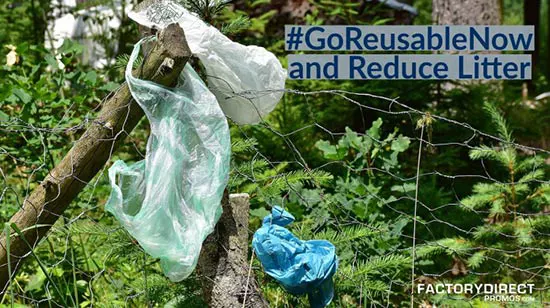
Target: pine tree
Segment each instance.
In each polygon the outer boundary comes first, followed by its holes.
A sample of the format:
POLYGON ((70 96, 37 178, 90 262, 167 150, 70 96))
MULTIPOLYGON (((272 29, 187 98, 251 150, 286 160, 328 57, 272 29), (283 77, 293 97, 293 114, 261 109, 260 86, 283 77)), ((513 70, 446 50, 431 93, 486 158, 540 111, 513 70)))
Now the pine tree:
POLYGON ((449 274, 443 276, 470 282, 509 283, 533 283, 539 287, 545 285, 550 257, 546 251, 534 247, 549 247, 550 218, 547 214, 550 203, 550 184, 544 180, 546 175, 544 158, 536 155, 526 157, 519 152, 514 142, 511 132, 504 118, 493 105, 485 104, 484 108, 490 117, 500 139, 498 145, 491 146, 483 145, 473 148, 468 155, 473 160, 481 160, 485 165, 496 168, 494 174, 503 175, 499 180, 494 179, 490 182, 481 182, 474 185, 472 194, 461 200, 460 205, 466 214, 471 213, 484 217, 484 223, 462 237, 449 238, 425 244, 417 249, 417 256, 421 259, 429 260, 436 257, 445 256, 452 261, 449 274))

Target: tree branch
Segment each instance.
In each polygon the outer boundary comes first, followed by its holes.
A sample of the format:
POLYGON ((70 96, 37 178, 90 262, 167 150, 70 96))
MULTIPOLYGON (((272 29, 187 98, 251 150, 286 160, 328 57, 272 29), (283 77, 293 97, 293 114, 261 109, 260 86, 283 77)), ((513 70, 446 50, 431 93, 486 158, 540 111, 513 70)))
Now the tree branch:
MULTIPOLYGON (((15 223, 19 229, 24 230, 25 239, 35 247, 78 194, 104 166, 114 152, 143 116, 143 111, 132 98, 128 87, 125 82, 105 103, 97 118, 93 122, 57 166, 51 170, 44 180, 25 199, 21 208, 10 220, 10 224, 15 223)), ((192 54, 187 44, 183 30, 175 23, 160 32, 157 42, 145 58, 143 65, 134 73, 142 78, 154 81, 165 86, 172 86, 176 84, 178 77, 192 54)), ((10 258, 13 277, 22 260, 30 253, 31 249, 21 238, 13 235, 10 242, 10 258)), ((0 238, 0 288, 3 295, 10 280, 7 263, 6 238, 4 233, 0 238)))
POLYGON ((246 307, 263 308, 269 306, 263 297, 260 289, 254 277, 253 272, 249 271, 250 265, 248 261, 248 230, 249 208, 249 194, 236 194, 228 195, 227 190, 222 201, 223 212, 214 232, 205 240, 198 263, 198 272, 201 277, 204 298, 210 307, 223 308, 246 307))

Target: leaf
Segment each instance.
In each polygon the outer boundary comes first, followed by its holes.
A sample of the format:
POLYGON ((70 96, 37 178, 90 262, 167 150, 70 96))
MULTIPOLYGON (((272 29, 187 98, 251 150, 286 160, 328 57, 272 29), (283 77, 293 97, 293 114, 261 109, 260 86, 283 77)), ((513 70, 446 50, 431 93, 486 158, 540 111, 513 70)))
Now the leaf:
POLYGON ((261 207, 261 208, 250 210, 250 215, 254 217, 258 217, 258 218, 262 219, 266 216, 270 214, 264 207, 261 207))
POLYGON ((81 54, 83 50, 83 46, 77 42, 74 41, 70 39, 64 39, 62 46, 60 48, 60 52, 65 55, 70 56, 81 54))
POLYGON ((85 290, 87 288, 88 284, 88 282, 84 280, 77 280, 76 283, 77 287, 82 290, 85 290))
POLYGON ((346 131, 344 140, 345 140, 347 144, 346 145, 355 149, 360 150, 358 151, 364 150, 362 144, 362 138, 357 135, 357 133, 352 130, 348 127, 346 127, 345 130, 346 131))
POLYGON ((462 206, 467 209, 472 210, 478 209, 484 206, 488 203, 496 202, 502 196, 499 194, 492 194, 486 193, 488 194, 477 194, 471 195, 462 200, 461 203, 462 206))
POLYGON ((380 139, 380 129, 383 122, 381 118, 378 118, 377 120, 373 122, 371 128, 367 131, 367 135, 376 141, 380 139))
POLYGON ((406 193, 407 192, 415 191, 416 187, 415 183, 405 183, 401 185, 395 185, 391 187, 391 191, 406 193))
MULTIPOLYGON (((368 210, 368 206, 367 202, 363 203, 364 202, 358 202, 360 203, 355 203, 352 208, 353 212, 357 217, 361 219, 365 219, 367 218, 369 213, 368 210)), ((366 199, 368 199, 365 201, 370 201, 371 197, 367 197, 366 199)))
POLYGON ((47 277, 46 276, 42 271, 38 271, 38 272, 30 276, 29 281, 25 287, 25 291, 33 291, 40 290, 44 284, 44 281, 45 283, 47 277))
POLYGON ((387 24, 387 23, 392 21, 394 19, 392 18, 384 18, 386 19, 381 19, 375 22, 373 25, 382 25, 387 24))
POLYGON ((97 80, 97 73, 95 71, 91 71, 87 73, 84 78, 87 83, 91 84, 95 84, 97 80))
POLYGON ((120 85, 117 83, 110 81, 108 82, 99 88, 100 90, 109 91, 109 92, 112 91, 116 90, 120 85))
POLYGON ((410 140, 409 138, 402 135, 399 135, 397 138, 392 141, 391 146, 391 150, 397 152, 403 152, 407 150, 410 144, 410 140))
POLYGON ((0 121, 8 121, 9 119, 9 115, 0 110, 0 121))
POLYGON ((392 227, 391 232, 394 236, 400 236, 402 233, 403 228, 408 224, 409 220, 406 218, 402 218, 394 222, 392 227))
POLYGON ((343 159, 346 153, 346 149, 344 148, 340 148, 335 145, 331 145, 328 141, 322 140, 320 140, 315 143, 316 147, 323 152, 323 156, 327 159, 335 160, 339 160, 343 159))
POLYGON ((59 69, 58 63, 54 56, 53 56, 50 54, 49 54, 45 56, 45 60, 48 65, 52 67, 52 69, 56 70, 59 69))
POLYGON ((502 199, 498 199, 493 202, 492 201, 491 207, 489 212, 489 216, 492 217, 506 214, 506 212, 504 208, 505 206, 504 200, 502 199))
POLYGON ((520 172, 525 171, 531 169, 537 168, 542 165, 544 164, 545 160, 543 157, 539 156, 535 156, 523 160, 520 162, 516 168, 516 172, 520 172))
POLYGON ((32 97, 26 92, 23 89, 17 88, 13 90, 13 94, 18 98, 25 104, 29 103, 31 101, 32 97))

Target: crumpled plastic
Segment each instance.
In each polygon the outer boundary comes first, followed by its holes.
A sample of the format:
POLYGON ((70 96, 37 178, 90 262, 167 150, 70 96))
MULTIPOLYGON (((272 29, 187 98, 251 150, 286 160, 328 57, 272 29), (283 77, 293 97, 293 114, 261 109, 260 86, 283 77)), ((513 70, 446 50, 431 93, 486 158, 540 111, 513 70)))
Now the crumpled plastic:
POLYGON ((206 70, 209 87, 216 96, 224 113, 238 124, 254 124, 260 122, 263 117, 273 110, 283 95, 286 77, 286 72, 274 54, 261 47, 255 46, 245 46, 232 41, 215 28, 205 23, 199 18, 185 9, 184 7, 169 0, 163 0, 144 5, 138 5, 135 11, 130 12, 128 16, 140 24, 150 28, 163 29, 169 24, 177 22, 184 29, 187 42, 192 53, 200 59, 206 70))
POLYGON ((334 245, 326 240, 317 240, 303 241, 294 236, 285 226, 293 222, 295 218, 291 214, 280 207, 276 206, 272 209, 272 213, 263 219, 262 227, 255 232, 252 244, 256 254, 266 273, 277 280, 288 292, 298 295, 307 294, 311 307, 318 308, 324 307, 330 303, 334 295, 334 287, 332 278, 338 268, 338 262, 334 245))
POLYGON ((125 72, 125 77, 133 97, 145 113, 150 123, 151 131, 145 159, 129 165, 120 160, 115 162, 109 170, 109 178, 112 189, 110 197, 105 207, 139 243, 147 253, 156 258, 160 258, 160 264, 165 275, 173 281, 179 281, 189 276, 196 266, 204 239, 213 231, 222 211, 221 200, 228 181, 230 154, 230 136, 227 121, 214 96, 189 64, 185 67, 175 88, 169 88, 132 76, 132 66, 143 42, 156 39, 152 37, 141 40, 135 45, 125 72))

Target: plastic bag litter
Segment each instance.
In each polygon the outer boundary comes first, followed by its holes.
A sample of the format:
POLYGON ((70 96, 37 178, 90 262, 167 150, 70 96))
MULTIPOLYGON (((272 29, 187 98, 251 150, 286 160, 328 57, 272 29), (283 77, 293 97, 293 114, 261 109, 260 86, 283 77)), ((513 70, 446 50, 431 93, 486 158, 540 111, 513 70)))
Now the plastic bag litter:
POLYGON ((288 292, 298 295, 307 293, 311 307, 317 308, 324 307, 330 303, 334 294, 334 287, 332 278, 338 268, 338 263, 334 245, 326 240, 317 240, 303 241, 294 236, 291 232, 284 227, 294 221, 294 217, 288 212, 277 206, 272 209, 272 213, 263 219, 262 227, 255 232, 252 244, 256 254, 267 274, 271 276, 281 283, 288 292))
POLYGON ((167 88, 149 81, 139 79, 132 76, 132 66, 144 41, 154 40, 154 37, 141 40, 135 45, 125 72, 127 82, 134 98, 144 111, 151 125, 151 135, 148 141, 145 160, 129 165, 119 160, 109 169, 109 178, 112 190, 106 207, 150 255, 160 259, 163 272, 173 281, 179 281, 189 276, 196 265, 203 241, 212 231, 222 212, 221 199, 228 180, 230 153, 230 137, 227 121, 215 98, 191 67, 186 65, 176 88, 167 88))
POLYGON ((286 76, 286 72, 274 54, 261 47, 255 46, 245 46, 232 41, 215 28, 207 24, 180 5, 168 0, 164 0, 139 6, 127 16, 142 25, 151 28, 163 29, 170 24, 176 22, 184 29, 187 42, 192 53, 198 57, 206 69, 208 83, 209 87, 216 96, 224 113, 234 121, 240 124, 252 124, 260 122, 261 118, 273 110, 283 95, 286 76))

